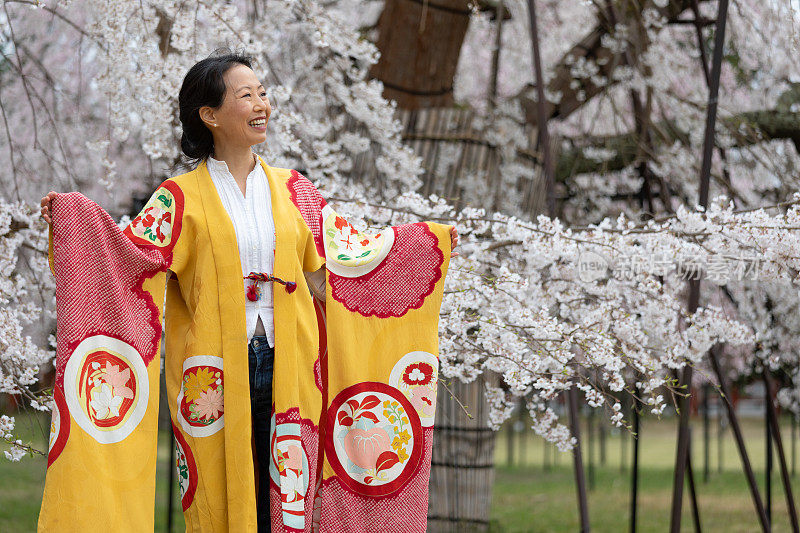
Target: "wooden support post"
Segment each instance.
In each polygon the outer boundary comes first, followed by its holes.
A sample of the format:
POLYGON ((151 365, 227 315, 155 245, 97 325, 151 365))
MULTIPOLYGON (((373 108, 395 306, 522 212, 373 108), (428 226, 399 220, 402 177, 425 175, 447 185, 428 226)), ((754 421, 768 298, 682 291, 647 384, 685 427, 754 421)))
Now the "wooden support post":
POLYGON ((797 422, 797 418, 795 414, 791 412, 791 444, 792 448, 791 453, 791 475, 794 476, 796 475, 796 444, 797 422))
POLYGON ((742 461, 743 467, 762 530, 766 533, 770 530, 769 525, 763 503, 746 449, 743 437, 734 408, 730 399, 730 390, 725 377, 721 369, 717 356, 717 350, 715 346, 709 352, 711 364, 720 386, 723 396, 723 401, 727 411, 732 432, 736 441, 737 447, 742 461))
MULTIPOLYGON (((708 206, 709 183, 713 149, 715 144, 715 128, 719 87, 728 4, 728 0, 719 0, 715 36, 714 53, 709 82, 709 92, 698 197, 698 204, 704 207, 708 206)), ((671 533, 680 533, 682 501, 685 469, 688 463, 689 403, 685 395, 680 401, 681 407, 677 451, 674 475, 670 527, 671 533)), ((693 313, 697 308, 699 301, 700 280, 690 280, 688 312, 693 313)), ((688 364, 683 370, 681 384, 686 387, 686 394, 690 391, 692 380, 692 367, 688 364)))
MULTIPOLYGON (((620 472, 624 472, 626 467, 627 461, 627 448, 629 437, 623 430, 620 434, 620 472)), ((625 409, 627 402, 624 400, 622 400, 623 409, 625 409)))
POLYGON ((542 439, 543 445, 543 468, 545 471, 549 471, 551 466, 550 461, 550 449, 551 447, 549 443, 546 439, 542 439))
POLYGON ((528 426, 525 422, 527 412, 525 408, 525 402, 524 398, 520 398, 520 405, 519 418, 518 420, 520 429, 518 437, 519 452, 517 464, 521 467, 525 467, 527 463, 526 458, 526 446, 528 434, 527 429, 528 426))
POLYGON ((595 414, 594 409, 592 409, 587 419, 587 444, 589 461, 588 462, 588 487, 590 491, 594 489, 595 483, 595 441, 594 437, 595 431, 595 414))
POLYGON ((798 516, 796 504, 793 494, 789 472, 787 466, 777 413, 773 400, 774 385, 768 369, 765 367, 762 375, 764 379, 767 396, 768 406, 768 424, 772 431, 776 450, 779 461, 781 475, 787 506, 789 512, 792 529, 794 533, 800 532, 800 525, 798 521, 798 516))
MULTIPOLYGON (((542 154, 543 174, 545 182, 547 215, 552 218, 556 216, 554 176, 554 167, 550 150, 545 98, 544 91, 545 82, 542 71, 537 22, 535 0, 528 0, 534 78, 536 84, 537 108, 538 150, 542 154)), ((530 207, 533 203, 532 198, 535 191, 534 180, 530 181, 525 204, 530 207)))
POLYGON ((633 445, 633 458, 631 476, 631 491, 630 510, 629 529, 630 533, 635 533, 637 525, 638 493, 639 455, 639 447, 641 435, 640 422, 640 416, 638 402, 638 389, 633 401, 632 413, 634 438, 633 445))
POLYGON ((709 391, 710 387, 707 383, 703 385, 703 398, 702 402, 703 416, 703 442, 704 450, 703 455, 704 459, 703 472, 703 477, 704 483, 708 483, 710 475, 710 426, 709 399, 709 391))
POLYGON ((690 426, 689 449, 686 457, 687 463, 686 467, 687 471, 687 476, 690 492, 690 498, 692 506, 692 516, 695 529, 695 533, 702 533, 698 501, 691 456, 691 428, 690 426))
POLYGON ((771 401, 769 388, 766 383, 766 374, 768 371, 765 367, 762 371, 762 376, 764 376, 765 392, 764 390, 765 398, 765 510, 770 527, 772 523, 772 490, 771 485, 773 465, 773 451, 771 429, 770 425, 771 409, 771 401))
MULTIPOLYGON (((722 474, 724 467, 724 432, 725 428, 723 424, 725 419, 723 418, 721 413, 722 409, 720 407, 718 415, 717 446, 718 473, 722 474)), ((724 400, 720 398, 719 402, 724 402, 724 400)))
POLYGON ((606 466, 607 460, 607 426, 604 419, 603 421, 602 417, 599 421, 599 434, 600 456, 600 465, 606 466))
POLYGON ((495 110, 497 99, 497 86, 499 66, 502 43, 503 22, 505 17, 505 11, 504 0, 498 0, 496 8, 496 22, 495 45, 492 55, 491 70, 489 92, 489 106, 490 110, 495 110))
POLYGON ((506 462, 508 467, 513 467, 514 451, 514 425, 513 421, 509 420, 506 425, 507 425, 507 440, 506 444, 507 448, 507 460, 506 462))
POLYGON ((572 434, 576 441, 572 451, 574 470, 578 501, 579 512, 581 528, 581 533, 588 533, 590 529, 586 483, 584 475, 583 462, 581 450, 580 425, 580 412, 578 402, 578 390, 574 385, 566 393, 572 434))

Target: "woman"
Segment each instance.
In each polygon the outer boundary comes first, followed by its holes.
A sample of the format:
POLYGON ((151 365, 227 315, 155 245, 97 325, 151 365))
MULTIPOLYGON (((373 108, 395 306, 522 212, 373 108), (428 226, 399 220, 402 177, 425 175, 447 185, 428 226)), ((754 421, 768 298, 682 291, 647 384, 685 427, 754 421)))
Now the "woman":
MULTIPOLYGON (((280 446, 270 442, 271 431, 275 440, 276 429, 270 425, 273 406, 273 364, 275 360, 276 325, 282 320, 280 305, 275 305, 275 290, 289 292, 293 282, 273 277, 279 239, 276 226, 282 226, 287 212, 276 213, 272 206, 281 182, 273 177, 274 169, 263 164, 253 152, 251 147, 266 141, 266 125, 272 111, 264 89, 253 71, 248 57, 234 54, 206 58, 192 67, 185 78, 179 94, 180 118, 183 128, 181 151, 197 166, 195 172, 205 169, 234 230, 245 293, 223 295, 220 283, 220 297, 238 298, 243 305, 248 358, 250 406, 255 461, 257 465, 257 515, 258 531, 270 531, 270 462, 278 449, 279 489, 274 489, 272 507, 272 515, 280 524, 281 508, 284 526, 299 529, 291 505, 292 501, 284 487, 284 473, 304 473, 306 486, 310 465, 304 440, 302 461, 295 452, 299 447, 289 445, 281 456, 280 446)), ((175 405, 170 402, 179 450, 179 462, 190 451, 197 459, 196 467, 202 482, 204 462, 209 462, 215 451, 203 448, 204 428, 198 429, 185 417, 186 397, 196 395, 194 415, 200 412, 199 423, 214 419, 213 403, 199 403, 200 395, 215 392, 210 388, 201 393, 191 387, 208 385, 203 378, 212 379, 214 367, 199 365, 173 377, 168 368, 168 394, 180 398, 175 405)), ((197 303, 209 289, 199 289, 197 268, 187 266, 195 260, 189 258, 192 252, 180 252, 180 239, 164 256, 169 263, 170 274, 167 291, 167 358, 190 360, 188 343, 170 342, 171 329, 181 333, 180 337, 193 333, 192 328, 171 317, 194 305, 185 315, 201 313, 197 303)), ((207 205, 207 197, 191 194, 189 187, 174 185, 163 190, 171 200, 185 199, 180 223, 176 212, 152 205, 153 198, 125 232, 137 244, 147 248, 149 237, 156 245, 161 238, 160 229, 164 228, 175 233, 181 225, 184 238, 194 217, 189 215, 196 196, 207 205), (148 216, 160 212, 162 222, 147 227, 148 216)), ((207 502, 207 508, 192 513, 194 501, 186 502, 187 488, 181 486, 188 529, 234 529, 235 520, 230 516, 237 508, 230 503, 231 474, 225 476, 228 485, 227 512, 213 517, 215 504, 207 502)), ((305 194, 319 205, 307 213, 297 206, 308 225, 314 226, 316 218, 322 219, 324 201, 308 188, 308 183, 294 176, 285 183, 295 183, 293 201, 305 194)), ((325 266, 318 256, 309 260, 303 259, 303 268, 312 267, 315 272, 307 273, 310 290, 318 300, 325 300, 325 266)), ((365 457, 370 453, 347 448, 348 460, 354 460, 357 468, 364 466, 376 476, 381 473, 376 458, 365 457)), ((410 399, 421 403, 419 414, 432 416, 431 400, 418 391, 428 390, 416 383, 410 399)), ((53 200, 58 194, 51 192, 41 200, 41 215, 50 225, 53 200)), ((229 410, 229 361, 233 358, 225 353, 226 418, 229 410)), ((209 496, 212 490, 205 488, 206 501, 216 499, 218 507, 225 504, 225 497, 209 496)), ((298 321, 316 322, 307 309, 298 313, 298 321)), ((455 228, 450 226, 450 249, 455 248, 458 240, 455 228)), ((324 307, 318 302, 315 306, 317 322, 324 314, 324 307)), ((310 504, 300 499, 300 515, 306 515, 310 504)), ((318 253, 323 248, 321 235, 313 235, 318 253)), ((389 315, 398 317, 415 307, 416 303, 399 313, 390 310, 389 315)), ((382 316, 381 312, 359 313, 365 316, 382 316)), ((201 231, 192 239, 209 238, 201 231)), ((214 226, 209 223, 207 232, 214 233, 214 226)), ((370 485, 370 475, 360 479, 370 485)), ((226 466, 233 462, 226 452, 226 466)), ((367 430, 353 429, 348 435, 367 430)), ((404 456, 395 454, 395 463, 404 456)), ((356 234, 356 230, 345 226, 346 230, 356 234)), ((335 445, 328 443, 335 455, 335 445)), ((310 488, 303 486, 303 494, 310 488)), ((337 230, 342 223, 335 222, 337 230)), ((302 343, 298 336, 294 342, 302 343)), ((322 477, 320 464, 319 482, 322 477)), ((216 390, 222 392, 221 384, 216 390)))

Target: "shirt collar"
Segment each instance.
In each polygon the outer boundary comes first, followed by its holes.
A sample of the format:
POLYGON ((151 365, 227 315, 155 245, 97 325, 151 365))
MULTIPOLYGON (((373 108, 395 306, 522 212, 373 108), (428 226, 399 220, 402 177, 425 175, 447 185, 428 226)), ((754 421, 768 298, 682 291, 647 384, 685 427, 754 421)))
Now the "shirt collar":
MULTIPOLYGON (((227 163, 223 160, 218 160, 214 159, 210 154, 207 159, 207 166, 214 169, 218 171, 230 173, 227 163)), ((260 160, 257 154, 253 153, 254 158, 256 164, 253 170, 255 171, 260 165, 260 160)))

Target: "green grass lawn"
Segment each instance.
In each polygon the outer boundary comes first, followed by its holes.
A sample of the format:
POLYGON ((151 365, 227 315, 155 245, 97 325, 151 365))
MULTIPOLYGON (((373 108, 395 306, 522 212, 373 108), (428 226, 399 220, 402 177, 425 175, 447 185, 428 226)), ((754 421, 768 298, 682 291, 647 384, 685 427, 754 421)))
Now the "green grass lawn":
MULTIPOLYGON (((0 456, 0 533, 27 533, 36 531, 36 524, 40 508, 46 467, 46 458, 38 456, 25 456, 19 463, 13 463, 0 456)), ((162 431, 159 435, 156 481, 155 524, 155 532, 167 532, 168 485, 169 435, 168 431, 162 431)), ((38 449, 46 449, 45 431, 49 431, 49 413, 45 416, 29 416, 16 414, 18 434, 24 441, 31 440, 38 449)), ((173 532, 184 531, 184 521, 181 509, 177 485, 173 493, 175 500, 173 507, 173 532)), ((7 447, 0 441, 0 455, 7 447)))
MULTIPOLYGON (((571 454, 558 452, 534 435, 515 435, 513 466, 508 466, 508 430, 498 434, 496 446, 496 472, 491 519, 493 531, 526 532, 579 531, 579 519, 571 454)), ((703 481, 702 421, 693 421, 692 461, 695 471, 702 530, 710 532, 748 532, 761 531, 730 429, 724 432, 720 468, 716 426, 712 424, 710 454, 710 473, 708 482, 703 481)), ((623 448, 622 437, 631 438, 627 433, 607 434, 605 466, 600 465, 599 440, 595 434, 590 451, 584 424, 584 456, 587 478, 591 485, 588 496, 591 528, 595 532, 627 532, 630 508, 630 469, 626 467, 631 459, 632 447, 629 440, 623 448), (590 469, 590 454, 593 464, 590 469)), ((677 421, 673 419, 647 420, 640 432, 640 469, 637 532, 663 532, 669 529, 677 421)), ((765 439, 763 422, 757 420, 743 420, 742 424, 750 457, 764 498, 765 439)), ((791 531, 776 456, 772 478, 772 503, 773 531, 791 531)), ((693 531, 688 485, 684 492, 683 531, 693 531)), ((782 433, 788 461, 791 457, 789 419, 782 421, 782 433)), ((800 476, 792 478, 795 500, 800 506, 800 476)))
MULTIPOLYGON (((515 434, 513 465, 507 465, 507 430, 498 434, 496 446, 496 476, 491 517, 492 532, 571 532, 579 529, 571 455, 558 452, 531 433, 515 434)), ((703 481, 702 427, 699 419, 693 423, 693 455, 703 532, 748 532, 760 530, 730 430, 724 433, 721 470, 718 461, 716 426, 712 426, 711 473, 708 483, 703 481)), ((627 467, 632 449, 628 433, 607 434, 605 465, 600 464, 599 441, 594 436, 591 451, 584 426, 584 456, 591 487, 589 493, 591 526, 594 532, 627 532, 630 500, 630 471, 627 467), (589 473, 590 457, 593 467, 589 473)), ((672 484, 672 465, 675 453, 675 420, 665 419, 661 421, 648 420, 641 430, 640 483, 638 522, 640 532, 662 532, 668 529, 672 484)), ((0 459, 0 531, 10 533, 35 531, 41 498, 46 460, 39 456, 24 458, 19 464, 0 459)), ((168 433, 162 432, 159 443, 156 497, 156 531, 166 532, 168 445, 168 433)), ((764 473, 764 444, 763 423, 758 420, 744 420, 743 425, 748 446, 763 493, 764 473)), ((773 477, 773 531, 789 531, 788 517, 776 462, 773 477)), ((18 415, 17 422, 23 436, 44 448, 44 431, 50 418, 18 415)), ((183 531, 183 520, 176 492, 173 508, 174 531, 183 531)), ((684 504, 684 532, 693 530, 687 488, 684 504)), ((785 447, 790 454, 789 422, 783 422, 785 447)))

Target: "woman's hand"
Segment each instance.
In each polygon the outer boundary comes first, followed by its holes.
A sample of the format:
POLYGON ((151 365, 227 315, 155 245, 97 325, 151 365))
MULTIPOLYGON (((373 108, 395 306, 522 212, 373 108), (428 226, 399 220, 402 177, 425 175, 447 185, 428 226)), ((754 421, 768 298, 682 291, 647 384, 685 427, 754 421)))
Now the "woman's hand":
MULTIPOLYGON (((458 244, 458 234, 457 229, 453 225, 450 230, 451 244, 451 250, 454 250, 455 248, 458 244)), ((461 255, 457 252, 452 252, 451 255, 452 257, 461 255)))
POLYGON ((42 197, 41 202, 41 216, 49 225, 52 224, 51 211, 51 206, 52 200, 56 197, 57 193, 51 190, 46 196, 42 197))

